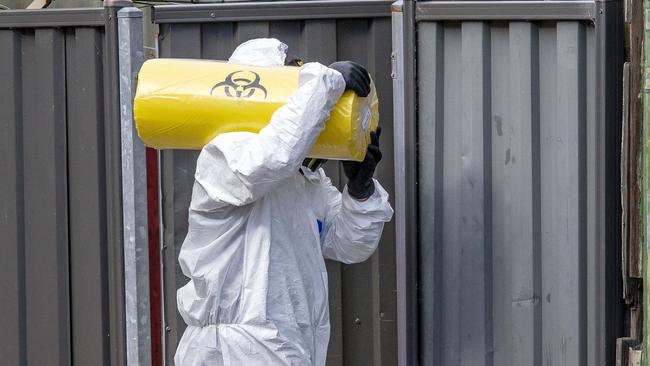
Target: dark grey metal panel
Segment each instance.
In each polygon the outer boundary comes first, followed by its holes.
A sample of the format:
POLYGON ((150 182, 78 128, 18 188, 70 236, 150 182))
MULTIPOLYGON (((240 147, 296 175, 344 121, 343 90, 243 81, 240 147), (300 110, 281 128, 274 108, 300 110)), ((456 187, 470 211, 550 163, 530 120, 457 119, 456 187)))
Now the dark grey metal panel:
POLYGON ((9 364, 17 365, 26 358, 25 323, 24 229, 23 172, 22 115, 22 85, 21 78, 22 52, 19 32, 10 30, 0 30, 0 70, 5 71, 0 73, 0 100, 3 101, 0 110, 0 171, 6 172, 0 176, 0 233, 4 239, 0 247, 0 291, 4 294, 0 306, 0 358, 9 364))
POLYGON ((69 298, 68 258, 67 181, 66 176, 67 164, 65 150, 66 140, 65 79, 59 77, 65 74, 64 53, 64 35, 59 29, 35 29, 33 36, 25 43, 23 71, 23 91, 40 91, 35 97, 23 99, 24 186, 25 228, 25 263, 27 364, 36 365, 51 363, 62 365, 70 363, 69 298))
POLYGON ((112 355, 122 353, 125 346, 108 325, 123 328, 124 320, 118 312, 111 312, 109 298, 120 302, 122 283, 114 284, 108 276, 108 268, 121 269, 122 262, 112 263, 107 253, 109 244, 121 251, 121 220, 110 227, 106 220, 121 201, 119 193, 113 197, 112 206, 108 205, 107 180, 120 177, 120 167, 113 169, 105 162, 120 154, 118 118, 112 119, 107 109, 119 109, 114 89, 104 90, 110 77, 117 81, 117 73, 106 72, 106 66, 117 59, 117 53, 106 54, 106 26, 115 21, 104 16, 104 9, 32 12, 3 12, 0 21, 0 81, 3 87, 0 93, 0 166, 2 170, 0 202, 0 283, 4 296, 0 298, 0 357, 3 364, 19 365, 124 364, 112 355), (105 124, 118 126, 117 144, 111 144, 105 132, 105 124))
POLYGON ((610 3, 596 23, 577 21, 429 21, 423 16, 418 24, 418 124, 420 241, 419 245, 420 337, 420 363, 424 365, 613 365, 613 344, 622 324, 618 310, 620 294, 617 246, 619 207, 617 203, 619 125, 620 33, 613 30, 621 11, 616 3, 610 3), (599 45, 605 21, 613 34, 599 45))
POLYGON ((107 305, 106 223, 106 211, 105 196, 106 192, 103 131, 104 127, 103 104, 102 44, 103 34, 99 28, 76 28, 68 31, 66 36, 67 122, 67 150, 68 158, 70 279, 71 305, 72 358, 76 364, 101 365, 109 362, 108 322, 107 305))
POLYGON ((587 75, 593 72, 597 76, 592 79, 587 77, 587 97, 586 138, 588 143, 592 141, 593 146, 587 145, 586 170, 586 221, 587 260, 586 265, 587 330, 587 365, 608 365, 614 363, 615 339, 623 336, 623 325, 626 321, 622 296, 621 263, 621 205, 620 196, 621 178, 619 169, 621 132, 620 123, 622 112, 622 73, 624 42, 621 32, 623 28, 623 6, 618 2, 597 2, 596 32, 587 34, 587 39, 593 38, 596 47, 587 51, 587 75), (605 243, 600 245, 593 245, 589 243, 605 243), (601 301, 590 301, 595 298, 601 301))
MULTIPOLYGON (((313 7, 320 2, 247 4, 235 19, 247 19, 236 22, 226 19, 216 22, 203 22, 204 18, 190 17, 183 20, 160 18, 166 11, 182 13, 193 11, 194 7, 161 6, 155 7, 156 21, 160 21, 159 48, 161 57, 180 57, 226 59, 238 44, 253 38, 270 36, 278 38, 289 45, 289 53, 310 61, 318 61, 325 64, 342 59, 351 59, 367 65, 373 76, 379 92, 384 158, 376 175, 393 196, 392 97, 390 74, 390 49, 391 30, 388 1, 359 2, 345 1, 336 4, 368 10, 355 13, 355 19, 338 11, 335 16, 323 8, 313 7), (288 14, 304 14, 302 7, 312 9, 307 21, 296 15, 287 20, 278 21, 272 16, 266 16, 269 9, 286 9, 288 14), (369 10, 377 8, 377 3, 384 9, 380 16, 369 10)), ((350 266, 328 261, 330 296, 331 337, 328 358, 329 365, 360 364, 394 365, 396 361, 396 303, 394 227, 392 223, 386 226, 380 247, 376 254, 366 263, 350 266)), ((176 309, 176 289, 187 282, 177 263, 178 251, 187 231, 187 217, 196 160, 198 151, 163 151, 162 156, 162 178, 164 241, 165 314, 167 330, 167 361, 171 362, 176 345, 185 327, 176 309)), ((336 161, 326 164, 326 172, 340 188, 345 180, 336 161)), ((201 11, 210 11, 220 15, 223 4, 201 6, 201 11)))

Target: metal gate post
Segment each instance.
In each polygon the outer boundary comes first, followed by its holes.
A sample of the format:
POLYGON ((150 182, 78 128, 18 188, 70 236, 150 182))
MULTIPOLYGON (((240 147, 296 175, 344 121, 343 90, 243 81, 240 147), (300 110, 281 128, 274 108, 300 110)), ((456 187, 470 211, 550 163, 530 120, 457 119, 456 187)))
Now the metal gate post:
POLYGON ((395 182, 397 296, 398 366, 408 366, 417 364, 417 310, 417 250, 416 171, 416 152, 415 95, 414 24, 413 3, 409 1, 398 1, 392 5, 393 51, 391 58, 392 66, 394 118, 395 182))
POLYGON ((149 296, 148 229, 147 217, 146 150, 136 131, 133 118, 133 100, 135 92, 137 74, 143 62, 143 27, 142 12, 133 6, 118 10, 118 36, 119 54, 121 145, 124 245, 126 334, 127 365, 151 365, 151 338, 149 296))

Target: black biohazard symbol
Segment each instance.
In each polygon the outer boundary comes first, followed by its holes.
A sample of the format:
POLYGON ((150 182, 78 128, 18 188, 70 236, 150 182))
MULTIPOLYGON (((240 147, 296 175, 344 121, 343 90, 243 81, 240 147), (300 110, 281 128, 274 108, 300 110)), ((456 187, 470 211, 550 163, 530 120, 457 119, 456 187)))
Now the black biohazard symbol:
POLYGON ((245 98, 251 98, 257 90, 264 93, 264 100, 267 96, 267 90, 260 83, 260 76, 256 73, 252 71, 236 71, 229 74, 224 81, 218 83, 212 87, 210 94, 212 95, 215 90, 221 87, 224 87, 224 92, 228 97, 245 98), (253 80, 248 77, 247 73, 254 75, 253 80))

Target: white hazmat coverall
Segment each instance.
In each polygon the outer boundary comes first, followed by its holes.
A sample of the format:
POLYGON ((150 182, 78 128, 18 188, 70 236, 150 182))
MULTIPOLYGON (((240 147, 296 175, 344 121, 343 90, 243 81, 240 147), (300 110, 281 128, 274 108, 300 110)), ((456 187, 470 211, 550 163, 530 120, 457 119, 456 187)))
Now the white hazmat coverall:
MULTIPOLYGON (((331 109, 344 91, 345 83, 341 74, 318 63, 306 63, 300 70, 299 87, 286 104, 274 113, 269 124, 257 134, 242 132, 220 134, 204 147, 198 159, 189 216, 189 231, 180 251, 179 260, 183 273, 191 280, 177 292, 178 309, 188 326, 181 339, 174 358, 176 366, 213 366, 324 365, 330 333, 326 271, 323 257, 347 263, 363 262, 375 251, 385 222, 391 219, 393 211, 388 201, 388 194, 376 180, 374 194, 365 201, 358 201, 333 186, 321 168, 314 173, 300 165, 325 125, 331 109)), ((283 65, 287 45, 273 39, 259 39, 239 46, 229 61, 259 65, 283 65)))

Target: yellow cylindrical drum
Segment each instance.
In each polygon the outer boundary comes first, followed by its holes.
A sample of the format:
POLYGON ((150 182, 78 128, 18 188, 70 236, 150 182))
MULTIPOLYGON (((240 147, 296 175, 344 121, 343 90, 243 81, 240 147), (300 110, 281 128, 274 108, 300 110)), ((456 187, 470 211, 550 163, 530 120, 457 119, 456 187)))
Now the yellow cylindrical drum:
MULTIPOLYGON (((160 149, 200 149, 219 134, 229 132, 258 132, 270 121, 272 114, 286 102, 291 94, 298 89, 299 68, 290 66, 260 67, 233 64, 217 61, 178 59, 153 59, 145 62, 140 70, 134 106, 134 116, 138 133, 145 145, 160 149)), ((346 91, 331 112, 330 118, 308 157, 361 161, 365 156, 370 132, 376 129, 378 121, 378 101, 373 84, 369 97, 359 97, 351 90, 346 91)))

